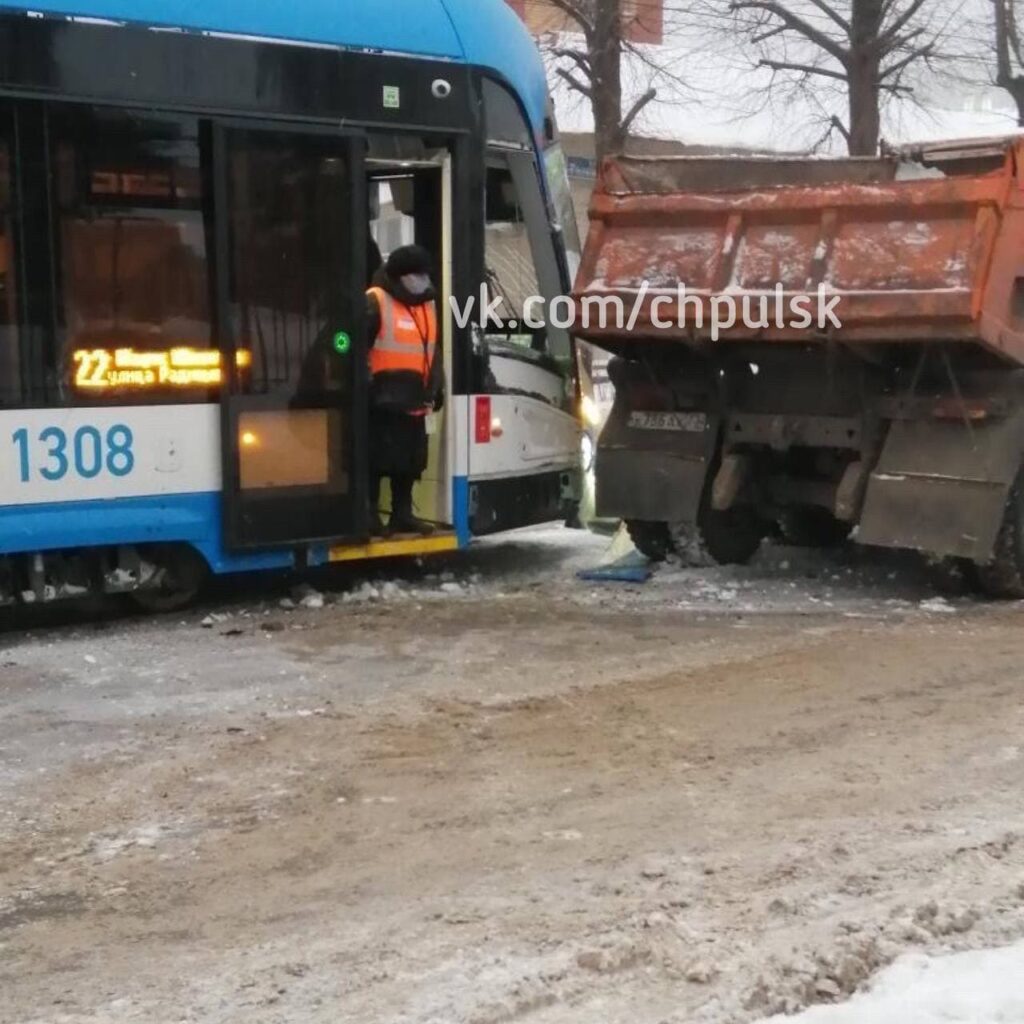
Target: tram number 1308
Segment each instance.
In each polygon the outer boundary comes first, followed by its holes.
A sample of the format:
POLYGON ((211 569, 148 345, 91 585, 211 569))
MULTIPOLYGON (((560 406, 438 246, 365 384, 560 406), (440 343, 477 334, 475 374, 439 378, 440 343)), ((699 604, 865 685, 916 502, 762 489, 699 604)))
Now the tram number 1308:
POLYGON ((70 433, 59 427, 49 426, 33 437, 28 429, 22 428, 11 434, 11 441, 15 449, 21 484, 29 484, 36 478, 51 482, 61 481, 71 474, 85 480, 92 480, 104 474, 117 478, 128 477, 135 469, 134 437, 131 429, 125 424, 116 424, 103 431, 95 426, 85 425, 70 433))

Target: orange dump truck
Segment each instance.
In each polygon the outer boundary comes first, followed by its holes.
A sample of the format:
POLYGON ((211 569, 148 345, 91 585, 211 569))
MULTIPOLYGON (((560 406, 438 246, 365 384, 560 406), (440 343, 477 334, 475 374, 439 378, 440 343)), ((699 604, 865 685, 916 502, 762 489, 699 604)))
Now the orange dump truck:
POLYGON ((605 163, 591 207, 591 229, 574 299, 577 334, 616 355, 610 368, 617 401, 599 442, 596 464, 598 515, 626 519, 639 548, 661 558, 697 531, 711 555, 723 563, 749 560, 765 537, 780 530, 791 542, 824 546, 854 535, 863 544, 920 550, 970 567, 983 587, 997 596, 1024 595, 1024 139, 998 139, 911 146, 876 159, 618 158, 605 163))

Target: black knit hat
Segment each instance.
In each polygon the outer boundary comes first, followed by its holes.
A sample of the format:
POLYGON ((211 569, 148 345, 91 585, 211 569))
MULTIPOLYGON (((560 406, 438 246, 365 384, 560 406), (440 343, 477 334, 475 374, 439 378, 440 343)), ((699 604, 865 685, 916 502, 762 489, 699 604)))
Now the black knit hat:
POLYGON ((428 274, 432 273, 432 260, 428 251, 419 245, 408 245, 395 250, 389 257, 386 267, 387 274, 393 279, 398 279, 407 275, 428 274))

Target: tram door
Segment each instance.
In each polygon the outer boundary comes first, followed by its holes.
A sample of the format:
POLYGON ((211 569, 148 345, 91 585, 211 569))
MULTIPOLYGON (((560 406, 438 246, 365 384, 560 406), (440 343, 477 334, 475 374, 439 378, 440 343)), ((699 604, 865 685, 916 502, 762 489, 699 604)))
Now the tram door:
POLYGON ((358 137, 219 125, 215 133, 214 148, 217 177, 216 225, 219 272, 218 291, 224 365, 230 366, 230 385, 223 389, 224 508, 226 541, 231 549, 277 544, 365 539, 367 532, 365 281, 367 252, 366 192, 363 143, 358 137))

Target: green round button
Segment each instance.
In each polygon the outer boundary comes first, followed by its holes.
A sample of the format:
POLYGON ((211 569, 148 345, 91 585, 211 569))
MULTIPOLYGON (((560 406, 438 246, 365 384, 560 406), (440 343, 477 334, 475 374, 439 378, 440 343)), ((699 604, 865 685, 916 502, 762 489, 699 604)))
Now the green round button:
POLYGON ((341 355, 347 355, 351 349, 351 337, 347 332, 341 331, 334 336, 333 345, 335 351, 341 355))

